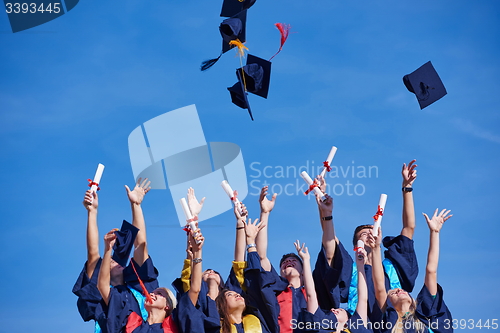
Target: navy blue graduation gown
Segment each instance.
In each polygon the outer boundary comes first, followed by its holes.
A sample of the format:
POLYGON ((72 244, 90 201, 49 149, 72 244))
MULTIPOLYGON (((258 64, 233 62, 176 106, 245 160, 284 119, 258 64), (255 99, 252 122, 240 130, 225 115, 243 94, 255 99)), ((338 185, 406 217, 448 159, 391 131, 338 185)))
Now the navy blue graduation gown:
POLYGON ((78 297, 77 304, 78 310, 83 320, 86 321, 95 320, 95 314, 96 308, 99 303, 102 299, 101 295, 97 287, 97 280, 102 260, 103 259, 99 258, 91 278, 88 277, 86 270, 87 262, 85 262, 84 266, 73 287, 72 292, 78 297))
POLYGON ((195 307, 191 301, 187 292, 182 294, 176 308, 176 315, 175 317, 179 333, 189 333, 194 332, 217 333, 220 329, 220 317, 216 308, 215 301, 205 295, 206 303, 206 308, 203 310, 198 302, 195 307))
MULTIPOLYGON (((388 249, 384 251, 385 258, 391 261, 397 273, 402 289, 408 292, 412 292, 418 275, 418 263, 414 247, 414 241, 403 235, 399 235, 396 237, 392 237, 388 236, 383 238, 383 245, 388 249)), ((386 271, 386 289, 388 290, 392 289, 390 286, 390 281, 386 271)))
MULTIPOLYGON (((416 300, 417 304, 416 315, 423 323, 435 333, 449 333, 453 332, 452 323, 452 316, 443 299, 443 290, 438 283, 438 291, 435 297, 431 296, 425 284, 419 293, 416 300)), ((382 332, 387 333, 391 332, 398 319, 398 315, 388 298, 387 303, 387 308, 384 314, 384 328, 382 332)), ((412 323, 408 323, 405 327, 407 333, 415 333, 416 331, 414 326, 412 323)))
POLYGON ((313 273, 314 282, 320 308, 327 309, 336 308, 340 308, 340 303, 344 303, 348 301, 349 288, 351 280, 353 260, 340 241, 339 241, 336 247, 333 259, 330 266, 328 263, 323 245, 320 252, 319 252, 313 273))
MULTIPOLYGON (((140 314, 141 310, 140 306, 129 287, 142 292, 142 289, 130 264, 124 270, 124 281, 127 284, 113 287, 110 290, 109 304, 107 306, 101 301, 96 308, 96 320, 99 324, 103 333, 120 333, 126 324, 128 315, 133 312, 140 314), (132 274, 129 273, 132 269, 132 274)), ((134 261, 135 267, 139 276, 143 281, 148 291, 151 292, 159 286, 157 281, 158 271, 154 266, 151 257, 148 258, 141 267, 134 261)))

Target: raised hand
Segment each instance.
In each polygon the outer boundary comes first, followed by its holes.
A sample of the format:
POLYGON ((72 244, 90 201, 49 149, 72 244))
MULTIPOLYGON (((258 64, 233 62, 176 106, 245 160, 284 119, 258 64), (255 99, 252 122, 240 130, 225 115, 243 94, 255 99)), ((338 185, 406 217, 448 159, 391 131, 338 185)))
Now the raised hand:
POLYGON ((241 212, 242 210, 241 214, 240 212, 237 205, 234 205, 233 209, 235 216, 237 219, 237 223, 240 224, 240 222, 246 221, 246 220, 248 216, 248 212, 245 205, 244 206, 243 202, 240 202, 241 212))
POLYGON ((98 197, 97 193, 92 191, 90 189, 86 191, 83 202, 84 207, 90 212, 91 211, 96 211, 98 207, 98 197))
POLYGON ((198 202, 197 198, 196 198, 194 189, 190 187, 188 190, 187 197, 189 207, 191 212, 193 216, 198 216, 202 209, 204 202, 206 198, 204 197, 202 198, 200 202, 198 202))
POLYGON ((321 191, 321 192, 326 193, 326 190, 327 186, 326 181, 324 177, 320 175, 318 175, 315 179, 321 191))
POLYGON ((275 198, 276 200, 277 195, 278 194, 274 193, 271 200, 268 200, 266 196, 267 196, 268 192, 268 186, 264 186, 261 190, 260 196, 259 200, 262 214, 263 213, 267 213, 271 212, 274 207, 275 203, 275 198))
POLYGON ((321 198, 316 194, 315 193, 317 203, 322 216, 331 216, 333 211, 333 198, 326 194, 325 195, 326 200, 321 202, 321 198))
POLYGON ((195 253, 200 251, 203 246, 204 242, 204 238, 201 232, 201 229, 197 228, 199 229, 195 232, 192 230, 190 230, 189 241, 191 248, 192 253, 195 253), (196 237, 194 236, 196 233, 196 237))
POLYGON ((422 213, 424 216, 429 227, 430 231, 439 233, 445 221, 446 221, 454 215, 447 215, 452 211, 450 210, 443 209, 438 215, 438 209, 436 209, 432 218, 429 218, 427 214, 423 213, 422 213))
POLYGON ((301 245, 299 240, 294 241, 294 245, 297 251, 297 253, 304 263, 305 262, 310 260, 310 255, 307 247, 305 247, 305 243, 301 243, 303 244, 301 245))
POLYGON ((417 176, 417 169, 416 171, 417 164, 415 164, 416 160, 417 159, 413 159, 407 166, 404 162, 402 169, 402 173, 403 181, 402 186, 405 187, 412 187, 412 185, 417 176))
POLYGON ((120 230, 115 228, 115 229, 110 230, 109 232, 105 234, 104 239, 105 251, 108 250, 112 249, 116 241, 116 236, 115 231, 120 230))
POLYGON ((254 243, 256 237, 259 232, 265 225, 261 222, 259 222, 259 219, 255 219, 252 223, 252 219, 248 219, 248 222, 244 222, 245 226, 245 231, 247 240, 247 244, 254 243))
POLYGON ((142 203, 144 196, 148 193, 151 188, 150 186, 151 182, 146 177, 143 181, 142 178, 139 178, 135 186, 133 191, 132 192, 126 184, 125 186, 129 200, 132 204, 140 205, 142 203))

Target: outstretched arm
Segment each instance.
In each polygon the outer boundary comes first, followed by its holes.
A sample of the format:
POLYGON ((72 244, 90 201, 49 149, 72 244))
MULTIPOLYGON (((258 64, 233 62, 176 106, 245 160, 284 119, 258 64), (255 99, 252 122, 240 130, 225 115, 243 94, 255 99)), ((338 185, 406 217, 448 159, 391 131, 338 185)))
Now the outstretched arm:
POLYGON ((368 309, 368 291, 365 272, 364 266, 367 261, 367 255, 366 251, 363 247, 357 248, 356 258, 356 262, 358 274, 358 300, 356 310, 358 314, 363 321, 363 325, 366 327, 367 323, 368 309))
POLYGON ((104 238, 105 251, 103 259, 99 273, 97 285, 99 291, 106 305, 109 305, 110 285, 111 257, 111 253, 116 240, 116 235, 115 233, 116 229, 113 229, 106 234, 104 238))
POLYGON ((452 211, 444 209, 438 214, 438 209, 436 209, 431 219, 424 212, 423 214, 425 218, 429 228, 430 232, 430 241, 428 253, 426 271, 425 278, 424 282, 431 295, 436 295, 438 290, 437 285, 437 272, 439 257, 439 234, 444 222, 448 220, 452 215, 447 215, 452 211))
POLYGON ((150 184, 151 183, 146 177, 143 181, 140 177, 135 186, 132 192, 126 184, 125 186, 129 200, 131 204, 132 214, 132 224, 139 229, 139 230, 134 243, 134 260, 138 265, 142 266, 149 256, 147 246, 146 227, 141 204, 146 194, 151 189, 150 184))
POLYGON ((86 273, 90 280, 91 279, 95 269, 97 263, 100 258, 99 251, 99 238, 97 222, 98 200, 98 196, 96 192, 92 192, 91 190, 87 190, 84 199, 83 204, 87 211, 87 230, 86 234, 87 250, 87 258, 86 273))
MULTIPOLYGON (((318 206, 321 226, 322 228, 322 244, 325 250, 325 254, 329 265, 331 265, 334 255, 336 247, 336 237, 333 222, 333 199, 327 194, 325 194, 326 200, 322 201, 316 194, 316 199, 318 206)), ((326 188, 326 182, 320 174, 316 179, 323 193, 326 188)))
POLYGON ((247 210, 245 205, 241 201, 240 205, 242 213, 239 212, 239 208, 236 204, 234 207, 234 212, 236 219, 236 234, 235 241, 234 262, 244 262, 245 260, 246 237, 245 232, 245 224, 248 214, 247 210))
POLYGON ((380 246, 382 238, 382 228, 379 228, 379 232, 377 236, 373 236, 371 232, 368 233, 367 244, 371 249, 372 259, 372 277, 374 285, 376 299, 380 309, 385 312, 385 305, 387 297, 387 292, 385 286, 385 278, 384 269, 382 263, 381 247, 380 246))
MULTIPOLYGON (((274 193, 271 200, 267 199, 268 190, 268 186, 264 186, 261 190, 259 201, 261 210, 260 215, 260 219, 263 226, 267 226, 270 213, 274 207, 277 195, 278 194, 274 193)), ((261 259, 261 265, 264 270, 269 271, 271 270, 271 264, 267 256, 268 238, 268 228, 264 228, 260 233, 259 231, 257 238, 256 237, 257 250, 261 259)))
POLYGON ((301 245, 298 239, 294 244, 298 254, 303 262, 303 278, 307 299, 307 311, 314 314, 318 308, 318 301, 313 278, 310 260, 310 255, 307 247, 305 247, 305 242, 301 245))
POLYGON ((416 222, 413 196, 412 187, 413 183, 417 176, 416 163, 415 165, 416 160, 414 159, 407 165, 403 163, 402 171, 403 207, 403 211, 402 216, 403 226, 401 234, 411 239, 413 238, 416 222))
POLYGON ((202 249, 204 242, 204 238, 202 234, 200 229, 197 230, 198 234, 195 240, 193 236, 194 233, 191 229, 189 239, 192 250, 193 255, 192 264, 191 285, 188 294, 190 299, 192 303, 196 306, 196 305, 201 288, 202 276, 202 249), (197 245, 197 241, 201 242, 197 245))

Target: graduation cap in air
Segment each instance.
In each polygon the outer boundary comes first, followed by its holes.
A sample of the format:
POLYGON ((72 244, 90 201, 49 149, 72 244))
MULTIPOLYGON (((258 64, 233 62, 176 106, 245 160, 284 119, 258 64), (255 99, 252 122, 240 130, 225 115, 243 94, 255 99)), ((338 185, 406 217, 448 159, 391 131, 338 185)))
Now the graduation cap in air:
POLYGON ((123 267, 126 267, 133 245, 139 229, 134 226, 126 221, 124 219, 120 230, 115 232, 116 236, 116 240, 115 244, 113 248, 114 251, 112 257, 117 263, 123 267))
POLYGON ((447 94, 447 92, 440 78, 430 61, 429 61, 413 72, 403 77, 403 81, 407 89, 411 92, 415 94, 421 109, 426 107, 438 100, 447 94))
POLYGON ((267 99, 270 84, 271 62, 255 56, 248 53, 246 65, 236 70, 236 74, 238 79, 237 83, 228 89, 233 103, 241 108, 248 109, 252 120, 253 118, 247 97, 247 93, 251 93, 267 99))
POLYGON ((221 12, 220 16, 223 17, 231 17, 235 15, 244 10, 248 9, 254 4, 256 0, 224 0, 223 3, 221 12))
POLYGON ((246 40, 246 19, 247 11, 243 10, 237 14, 225 20, 220 24, 219 29, 223 40, 222 45, 222 49, 221 53, 219 57, 202 62, 201 69, 202 71, 206 70, 215 64, 224 53, 235 47, 236 46, 229 43, 233 40, 237 40, 243 44, 246 40))

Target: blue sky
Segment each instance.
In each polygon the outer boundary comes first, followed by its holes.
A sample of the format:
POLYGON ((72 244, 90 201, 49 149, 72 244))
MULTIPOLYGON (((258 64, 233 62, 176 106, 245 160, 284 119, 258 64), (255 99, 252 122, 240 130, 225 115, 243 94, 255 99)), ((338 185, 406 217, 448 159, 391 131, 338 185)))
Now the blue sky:
MULTIPOLYGON (((39 332, 92 332, 92 324, 80 320, 72 287, 86 259, 85 242, 86 211, 81 204, 87 179, 92 177, 98 162, 106 165, 100 193, 99 226, 101 235, 131 216, 123 184, 134 185, 126 138, 135 127, 161 114, 191 104, 196 104, 207 142, 234 142, 241 147, 249 181, 257 186, 266 181, 277 191, 296 182, 296 177, 259 176, 259 171, 321 163, 333 144, 339 148, 333 164, 341 168, 375 166, 378 173, 366 178, 349 175, 329 179, 331 185, 339 184, 335 196, 335 226, 339 237, 349 248, 354 226, 371 222, 380 193, 389 194, 383 223, 384 235, 398 234, 401 226, 401 164, 417 158, 418 177, 414 185, 417 225, 415 243, 421 271, 415 292, 422 286, 429 232, 420 212, 432 213, 436 207, 451 209, 454 215, 443 228, 438 278, 454 318, 480 320, 499 318, 498 290, 500 267, 496 237, 499 233, 498 174, 500 140, 498 107, 500 103, 499 60, 500 5, 497 1, 425 0, 415 3, 396 1, 257 1, 247 14, 247 46, 253 55, 269 59, 279 47, 279 34, 273 23, 290 23, 293 30, 281 53, 273 59, 270 92, 267 100, 249 95, 255 121, 251 122, 246 111, 232 105, 226 88, 236 83, 234 71, 240 62, 231 50, 208 72, 199 72, 200 62, 220 54, 219 1, 157 1, 112 3, 81 1, 72 11, 55 20, 13 35, 6 15, 0 15, 0 100, 2 181, 6 193, 1 205, 4 215, 0 239, 4 247, 0 261, 3 301, 0 305, 1 332, 26 332, 36 327, 39 332), (401 78, 430 60, 439 73, 449 94, 422 111, 414 96, 406 90, 401 78), (347 181, 364 189, 363 195, 347 195, 347 181)), ((143 205, 147 223, 150 252, 160 272, 160 284, 168 286, 181 270, 185 244, 168 190, 155 190, 148 194, 143 205)), ((269 256, 275 264, 284 252, 292 252, 295 238, 306 242, 313 254, 319 251, 321 232, 314 201, 300 194, 280 195, 271 217, 269 256)), ((234 222, 231 211, 203 222, 205 238, 204 265, 228 273, 233 252, 234 222)), ((258 217, 257 192, 251 186, 246 201, 251 216, 258 217)))

